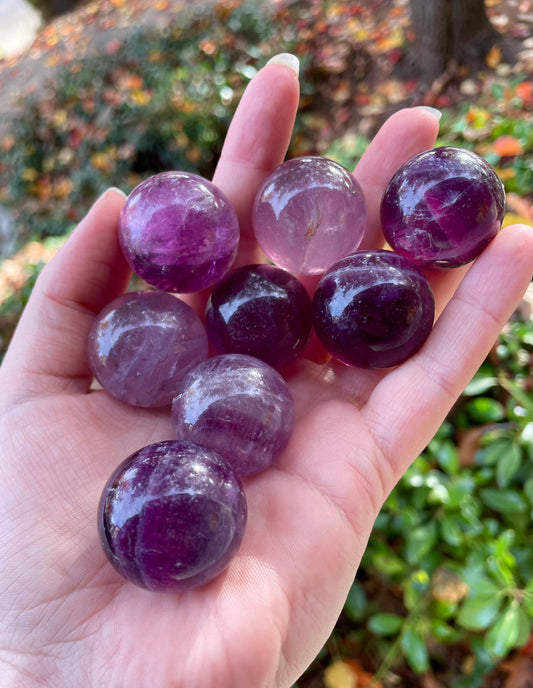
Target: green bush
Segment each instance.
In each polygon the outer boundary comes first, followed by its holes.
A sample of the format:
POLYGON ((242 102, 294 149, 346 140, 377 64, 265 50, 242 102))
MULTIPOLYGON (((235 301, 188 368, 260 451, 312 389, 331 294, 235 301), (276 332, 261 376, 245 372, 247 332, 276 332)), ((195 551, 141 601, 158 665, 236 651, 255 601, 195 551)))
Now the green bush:
POLYGON ((3 153, 0 163, 0 201, 13 210, 19 231, 20 242, 64 233, 80 220, 96 197, 111 184, 128 192, 146 176, 167 169, 191 170, 207 177, 212 175, 236 102, 262 59, 262 49, 269 52, 275 24, 258 13, 255 3, 242 3, 227 16, 222 5, 218 13, 194 14, 165 31, 140 31, 111 51, 74 62, 59 70, 47 97, 37 96, 26 99, 19 114, 13 118, 2 143, 3 153))
POLYGON ((445 672, 450 656, 471 656, 469 675, 459 678, 451 676, 445 684, 451 688, 477 688, 488 670, 510 651, 526 644, 533 630, 533 533, 530 525, 533 513, 533 398, 531 387, 531 362, 533 358, 533 319, 515 318, 501 335, 498 345, 466 389, 460 401, 422 455, 413 464, 391 494, 378 517, 366 552, 345 608, 345 616, 358 624, 357 641, 382 661, 376 667, 378 678, 403 657, 417 674, 430 670, 445 672))

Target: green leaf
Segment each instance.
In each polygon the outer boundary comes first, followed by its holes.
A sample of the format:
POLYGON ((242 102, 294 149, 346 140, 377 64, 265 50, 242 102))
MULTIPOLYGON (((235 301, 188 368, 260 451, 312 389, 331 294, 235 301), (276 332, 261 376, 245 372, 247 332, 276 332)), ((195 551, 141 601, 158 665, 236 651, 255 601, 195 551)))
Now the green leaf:
POLYGON ((448 475, 456 475, 459 469, 458 451, 456 447, 452 442, 446 441, 436 450, 436 457, 439 465, 448 475))
POLYGON ((528 642, 529 638, 533 631, 533 621, 523 607, 519 607, 518 612, 518 635, 516 641, 516 647, 523 647, 528 642))
POLYGON ((498 381, 496 377, 492 376, 488 376, 476 375, 473 380, 469 383, 463 392, 464 396, 477 396, 484 393, 493 387, 496 386, 498 381))
POLYGON ((486 628, 491 625, 496 618, 500 610, 501 604, 501 597, 474 596, 466 599, 460 609, 457 618, 457 623, 464 628, 471 630, 481 630, 486 628))
POLYGON ((403 602, 408 610, 412 611, 419 603, 421 599, 426 593, 430 584, 430 578, 427 572, 422 569, 413 572, 406 581, 404 588, 403 602))
POLYGON ((350 620, 357 622, 363 618, 367 602, 366 594, 361 584, 356 580, 352 585, 347 597, 344 607, 344 611, 350 620))
POLYGON ((529 615, 529 616, 533 617, 533 580, 529 580, 529 581, 525 588, 523 602, 524 608, 529 615))
POLYGON ((422 635, 413 629, 406 628, 401 635, 401 645, 404 656, 408 663, 415 672, 419 674, 426 673, 429 669, 429 655, 422 635))
POLYGON ((523 389, 517 382, 508 378, 501 376, 499 380, 501 386, 510 393, 517 403, 525 409, 526 409, 529 415, 533 414, 533 399, 530 394, 523 389))
POLYGON ((514 647, 519 635, 519 607, 515 604, 511 604, 503 614, 498 619, 490 629, 485 636, 484 645, 486 649, 493 657, 500 658, 506 656, 510 649, 514 647))
POLYGON ((500 490, 491 488, 487 488, 480 491, 481 498, 488 507, 500 513, 506 514, 521 513, 527 510, 527 505, 523 498, 519 493, 512 490, 500 490))
POLYGON ((478 423, 488 423, 502 420, 505 416, 505 411, 503 405, 497 401, 489 397, 477 397, 466 404, 466 409, 471 418, 478 423))
POLYGON ((442 537, 446 543, 452 546, 459 546, 463 541, 463 533, 459 525, 461 521, 460 517, 454 514, 445 516, 439 522, 442 537))
POLYGON ((477 463, 486 466, 490 466, 496 464, 501 458, 507 454, 512 439, 507 435, 503 436, 499 435, 484 446, 476 453, 476 459, 477 463))
POLYGON ((446 642, 451 643, 457 642, 459 631, 443 621, 437 618, 433 618, 431 621, 431 629, 433 634, 435 638, 442 642, 446 642))
POLYGON ((526 494, 530 502, 533 504, 533 477, 531 478, 530 478, 524 483, 523 488, 524 493, 526 494))
POLYGON ((422 557, 431 551, 437 541, 438 536, 437 523, 433 521, 416 528, 409 534, 405 554, 406 559, 410 564, 414 564, 420 561, 422 557))
POLYGON ((395 635, 400 629, 404 620, 404 618, 398 615, 390 613, 379 613, 370 617, 367 624, 370 631, 376 635, 385 636, 395 635))
POLYGON ((389 554, 382 552, 377 552, 372 558, 372 563, 381 574, 394 577, 395 576, 404 575, 407 568, 406 563, 400 558, 391 553, 389 554))
POLYGON ((491 93, 493 97, 499 101, 502 101, 504 97, 504 89, 502 84, 497 83, 493 83, 491 86, 491 93))
POLYGON ((492 581, 487 578, 479 578, 471 583, 471 589, 472 597, 476 597, 481 598, 481 597, 490 598, 497 596, 501 593, 501 587, 492 581))
POLYGON ((506 452, 502 454, 498 460, 496 471, 496 476, 498 487, 507 487, 509 483, 517 471, 520 466, 522 458, 522 454, 519 446, 515 442, 510 441, 506 452))

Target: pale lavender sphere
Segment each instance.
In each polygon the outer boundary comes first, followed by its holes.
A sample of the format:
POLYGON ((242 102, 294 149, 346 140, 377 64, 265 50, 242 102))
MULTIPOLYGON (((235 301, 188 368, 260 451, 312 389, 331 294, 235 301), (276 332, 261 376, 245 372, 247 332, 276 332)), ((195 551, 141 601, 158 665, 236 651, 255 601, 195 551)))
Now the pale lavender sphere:
POLYGON ((236 214, 229 200, 214 184, 195 174, 177 171, 158 173, 144 181, 131 192, 121 212, 119 226, 119 240, 126 259, 133 271, 154 287, 169 292, 196 292, 213 285, 229 270, 236 256, 239 239, 239 228, 236 214))
POLYGON ((208 352, 207 333, 201 320, 187 304, 170 294, 157 291, 137 291, 122 295, 106 306, 95 319, 88 338, 88 358, 94 376, 104 389, 118 399, 133 406, 148 407, 162 407, 170 404, 182 377, 197 363, 207 358, 208 352))
POLYGON ((317 156, 308 156, 288 160, 273 171, 260 188, 255 199, 252 218, 254 232, 258 242, 265 254, 277 265, 293 273, 312 274, 321 274, 333 263, 356 250, 362 239, 366 220, 365 199, 361 188, 355 179, 344 167, 329 159, 317 156))
POLYGON ((242 354, 223 354, 204 361, 191 370, 182 381, 172 405, 172 424, 177 439, 190 440, 214 450, 230 463, 237 474, 242 476, 255 474, 269 467, 286 447, 292 433, 294 424, 294 403, 286 383, 279 373, 266 363, 254 357, 242 354))
POLYGON ((104 488, 98 510, 98 529, 103 549, 112 566, 127 580, 140 587, 159 592, 184 592, 208 583, 225 570, 238 550, 244 534, 247 515, 246 501, 240 480, 228 464, 213 451, 189 442, 165 441, 147 446, 131 455, 115 469, 104 488))

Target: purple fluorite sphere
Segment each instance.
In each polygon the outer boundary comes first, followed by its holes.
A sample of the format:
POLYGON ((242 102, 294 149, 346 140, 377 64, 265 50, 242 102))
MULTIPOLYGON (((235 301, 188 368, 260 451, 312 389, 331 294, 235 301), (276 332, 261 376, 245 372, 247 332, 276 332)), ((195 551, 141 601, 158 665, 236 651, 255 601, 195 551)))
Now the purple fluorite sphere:
POLYGON ((228 464, 214 452, 190 442, 165 441, 147 446, 131 455, 113 472, 103 491, 98 510, 98 529, 104 551, 114 568, 127 580, 149 590, 165 592, 183 592, 207 583, 223 571, 236 553, 243 538, 247 513, 245 497, 240 481, 228 464))
POLYGON ((430 333, 434 318, 434 301, 432 292, 424 275, 411 261, 390 251, 358 251, 336 263, 320 280, 313 299, 313 319, 316 332, 326 349, 337 359, 348 365, 369 368, 388 368, 401 363, 420 349, 430 333))
POLYGON ((501 227, 505 206, 504 188, 496 173, 486 161, 476 154, 467 150, 448 146, 444 146, 425 151, 408 160, 395 174, 389 183, 382 200, 381 209, 381 219, 384 235, 391 247, 399 253, 408 257, 423 268, 453 268, 469 262, 479 255, 496 235, 501 227))
POLYGON ((133 406, 148 407, 158 407, 171 404, 178 382, 189 369, 208 356, 208 342, 206 330, 200 319, 188 305, 170 294, 157 291, 138 291, 124 294, 107 305, 95 319, 88 338, 88 357, 93 374, 104 389, 118 399, 133 406))
POLYGON ((358 247, 363 235, 366 218, 365 201, 361 187, 346 169, 334 161, 318 156, 309 156, 288 160, 273 171, 260 188, 256 196, 253 208, 253 229, 258 242, 265 254, 277 265, 293 273, 318 274, 323 272, 333 263, 358 247))
POLYGON ((232 205, 223 193, 212 183, 193 173, 174 171, 156 174, 139 185, 131 192, 121 212, 119 227, 119 240, 126 258, 132 269, 148 283, 164 291, 173 292, 196 292, 213 285, 228 271, 236 255, 239 239, 238 221, 232 205))
POLYGON ((294 422, 294 403, 285 381, 277 371, 259 359, 241 354, 225 354, 213 357, 199 364, 183 379, 172 405, 172 423, 177 439, 190 440, 214 450, 230 463, 235 471, 242 476, 258 473, 272 464, 286 446, 292 433, 294 422))
POLYGON ((206 328, 210 342, 218 353, 241 353, 255 356, 276 368, 280 368, 295 360, 302 352, 310 339, 312 325, 311 302, 307 293, 301 282, 285 270, 272 265, 250 265, 233 270, 215 288, 211 294, 206 311, 206 328))

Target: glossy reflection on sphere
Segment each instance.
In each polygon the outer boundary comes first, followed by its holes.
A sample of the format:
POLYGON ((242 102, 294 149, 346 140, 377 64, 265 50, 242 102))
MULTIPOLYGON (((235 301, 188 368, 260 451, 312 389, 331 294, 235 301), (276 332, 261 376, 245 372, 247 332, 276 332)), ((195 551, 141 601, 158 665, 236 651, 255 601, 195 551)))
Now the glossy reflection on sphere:
POLYGON ((505 196, 503 186, 494 170, 483 158, 467 150, 446 146, 432 149, 414 156, 395 173, 384 194, 381 206, 381 221, 386 240, 397 252, 408 257, 423 268, 452 268, 469 262, 479 255, 496 235, 501 227, 505 206, 505 196))
POLYGON ((431 330, 434 318, 434 301, 432 292, 424 275, 411 261, 390 251, 377 250, 356 252, 333 265, 318 283, 313 302, 313 317, 316 333, 328 351, 337 359, 348 365, 369 368, 385 368, 395 366, 410 357, 423 345, 431 330))
POLYGON ((249 265, 230 272, 212 292, 206 311, 206 328, 210 342, 218 353, 242 353, 257 357, 276 368, 280 368, 295 360, 302 352, 309 341, 312 327, 311 302, 302 283, 285 270, 271 265, 249 265))
POLYGON ((277 265, 293 273, 318 274, 323 272, 334 262, 357 248, 362 239, 366 218, 365 201, 362 189, 352 175, 344 167, 329 159, 317 156, 307 156, 286 161, 271 173, 257 193, 253 209, 253 229, 258 242, 265 254, 277 265))
POLYGON ((164 291, 173 292, 196 292, 213 285, 229 270, 237 252, 239 237, 238 221, 232 205, 223 193, 212 183, 192 173, 174 171, 156 174, 138 185, 129 196, 121 212, 119 226, 119 240, 126 258, 132 269, 148 283, 164 291))
POLYGON ((294 422, 294 403, 285 381, 277 371, 259 359, 241 354, 223 354, 204 361, 191 370, 182 381, 172 405, 172 423, 176 438, 189 440, 213 449, 231 464, 235 471, 241 476, 255 474, 269 467, 286 446, 292 433, 294 422))
POLYGON ((245 497, 240 481, 228 464, 213 451, 189 442, 166 441, 149 445, 131 455, 113 472, 103 491, 98 511, 98 529, 104 551, 114 568, 127 580, 146 589, 164 592, 183 592, 207 583, 223 571, 237 552, 244 533, 247 513, 245 497))
POLYGON ((208 356, 208 342, 205 327, 194 311, 182 301, 167 293, 156 291, 137 291, 122 295, 106 306, 94 321, 88 340, 88 357, 93 374, 104 389, 118 399, 133 406, 148 407, 157 407, 170 405, 179 381, 190 368, 208 356))

